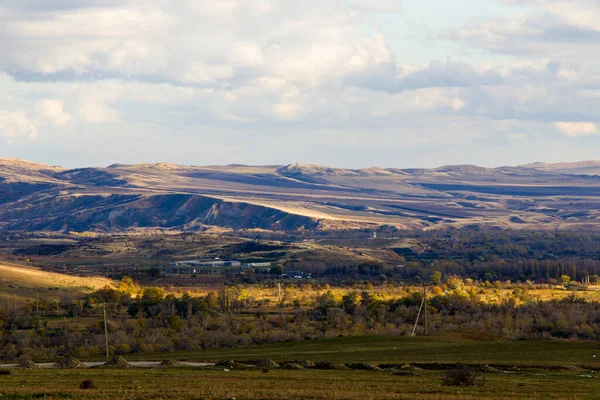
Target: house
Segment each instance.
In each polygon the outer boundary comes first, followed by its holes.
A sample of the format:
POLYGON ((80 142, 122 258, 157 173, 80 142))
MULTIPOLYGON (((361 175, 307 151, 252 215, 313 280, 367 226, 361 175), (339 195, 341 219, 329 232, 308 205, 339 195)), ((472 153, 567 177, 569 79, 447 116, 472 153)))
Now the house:
POLYGON ((244 264, 245 267, 249 267, 253 268, 260 267, 271 267, 273 263, 269 262, 257 262, 255 263, 248 263, 244 264))
POLYGON ((214 260, 197 260, 177 261, 170 264, 170 266, 175 267, 223 267, 227 266, 232 267, 238 267, 242 265, 241 262, 233 260, 231 261, 225 261, 216 259, 214 260))
POLYGON ((225 264, 225 266, 235 267, 239 267, 243 264, 241 262, 237 261, 226 261, 225 264))

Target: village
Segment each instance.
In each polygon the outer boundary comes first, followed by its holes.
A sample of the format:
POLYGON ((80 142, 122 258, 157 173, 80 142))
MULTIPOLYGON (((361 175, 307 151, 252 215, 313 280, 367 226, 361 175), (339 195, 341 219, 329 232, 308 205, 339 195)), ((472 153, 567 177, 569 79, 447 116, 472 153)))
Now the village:
POLYGON ((172 262, 168 264, 168 268, 163 271, 164 273, 191 274, 197 273, 199 272, 198 268, 203 267, 215 268, 222 267, 231 267, 254 268, 272 268, 272 262, 262 262, 242 263, 241 261, 233 260, 227 261, 216 258, 213 260, 189 260, 172 262))
MULTIPOLYGON (((273 275, 273 263, 269 262, 249 262, 245 263, 235 260, 222 260, 218 258, 212 260, 194 260, 176 261, 171 263, 161 272, 167 275, 171 274, 184 275, 189 275, 204 272, 209 268, 211 273, 218 273, 219 268, 233 267, 237 267, 242 270, 241 274, 244 274, 243 270, 251 269, 257 273, 269 274, 273 275)), ((311 274, 300 271, 289 271, 284 273, 283 270, 276 272, 277 277, 283 279, 312 279, 311 274)))

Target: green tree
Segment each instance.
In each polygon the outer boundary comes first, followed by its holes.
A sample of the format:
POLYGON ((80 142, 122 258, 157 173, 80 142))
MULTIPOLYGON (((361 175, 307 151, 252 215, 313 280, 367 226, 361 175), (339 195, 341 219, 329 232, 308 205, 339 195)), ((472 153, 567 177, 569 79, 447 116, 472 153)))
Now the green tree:
POLYGON ((331 290, 328 290, 328 291, 317 298, 317 308, 325 313, 329 308, 333 308, 337 306, 334 295, 333 294, 331 290))
POLYGON ((143 290, 141 298, 145 306, 155 305, 160 303, 165 297, 165 292, 163 288, 155 287, 148 287, 143 290))
POLYGON ((432 280, 433 284, 438 285, 441 283, 442 275, 443 274, 439 271, 434 271, 432 275, 432 280))
POLYGON ((178 331, 181 330, 183 323, 182 319, 177 315, 171 315, 167 320, 167 327, 174 330, 178 331))
POLYGON ((353 315, 358 304, 359 300, 359 296, 357 292, 353 291, 346 294, 342 297, 342 309, 347 313, 351 315, 353 315))
POLYGON ((273 275, 282 275, 283 273, 283 267, 280 265, 274 265, 270 270, 270 274, 273 275))
POLYGON ((206 304, 208 308, 212 310, 216 310, 219 306, 219 299, 217 293, 213 291, 213 292, 208 293, 208 294, 205 299, 206 304))

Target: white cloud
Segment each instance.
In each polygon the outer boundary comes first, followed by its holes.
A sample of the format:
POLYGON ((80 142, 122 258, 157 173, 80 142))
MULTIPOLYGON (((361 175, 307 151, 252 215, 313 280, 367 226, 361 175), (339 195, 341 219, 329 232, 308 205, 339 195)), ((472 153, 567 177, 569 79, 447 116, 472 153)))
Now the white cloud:
POLYGON ((37 139, 38 133, 37 127, 29 120, 24 110, 8 111, 10 110, 0 110, 0 135, 2 136, 10 142, 13 142, 23 138, 33 140, 37 139))
POLYGON ((105 7, 78 7, 35 11, 33 6, 26 12, 16 12, 9 9, 0 10, 0 15, 7 23, 0 25, 0 44, 5 56, 0 61, 0 68, 11 72, 16 77, 23 75, 52 75, 60 78, 85 76, 97 79, 118 77, 152 82, 157 80, 222 87, 262 76, 279 77, 297 83, 319 85, 350 73, 365 72, 382 64, 394 62, 382 34, 363 34, 365 20, 362 14, 370 12, 393 12, 398 10, 398 2, 391 0, 332 0, 328 2, 310 0, 300 3, 290 0, 275 1, 235 0, 170 2, 166 0, 157 0, 140 6, 139 2, 127 2, 105 7))
POLYGON ((598 43, 600 39, 600 26, 597 22, 600 18, 600 3, 596 0, 554 0, 517 2, 512 0, 507 2, 518 4, 528 3, 534 6, 531 10, 525 13, 516 13, 510 16, 501 18, 492 18, 476 21, 467 26, 439 36, 459 41, 469 47, 484 48, 498 53, 514 55, 529 59, 538 57, 587 64, 600 62, 598 43))
POLYGON ((258 44, 245 42, 246 43, 240 43, 236 45, 233 51, 233 62, 238 65, 245 66, 256 66, 262 64, 264 61, 264 56, 260 47, 258 44))
POLYGON ((185 0, 185 4, 193 10, 205 15, 210 15, 229 14, 239 8, 242 2, 237 0, 222 0, 211 2, 212 1, 207 1, 185 0))
POLYGON ((40 116, 56 126, 65 126, 73 119, 72 115, 64 111, 64 102, 60 100, 52 99, 44 99, 37 103, 37 111, 40 116))
POLYGON ((523 141, 527 139, 527 134, 521 133, 508 133, 506 136, 508 140, 512 143, 522 142, 523 141))
POLYGON ((121 120, 119 111, 108 106, 111 102, 115 101, 122 92, 124 87, 115 83, 108 85, 96 85, 84 88, 79 94, 79 100, 80 104, 78 110, 79 116, 88 121, 94 123, 117 122, 121 120))
MULTIPOLYGON (((240 0, 172 1, 22 0, 0 8, 0 110, 13 110, 9 116, 3 111, 3 136, 27 138, 44 129, 37 144, 49 138, 57 148, 75 146, 72 137, 86 135, 83 147, 94 144, 96 153, 111 154, 108 136, 115 135, 123 146, 148 133, 154 141, 147 157, 160 159, 164 147, 202 143, 210 158, 214 152, 231 157, 248 157, 246 147, 257 149, 280 143, 278 150, 253 152, 263 154, 265 163, 276 154, 303 155, 289 143, 324 143, 326 150, 313 149, 303 153, 322 154, 321 163, 327 163, 332 150, 348 140, 354 150, 346 158, 351 161, 370 156, 369 164, 380 164, 377 151, 369 155, 360 148, 374 134, 384 153, 411 146, 448 146, 457 141, 456 162, 468 162, 473 156, 474 141, 496 140, 497 146, 531 146, 542 137, 555 142, 556 149, 581 142, 564 137, 568 135, 590 135, 593 141, 597 122, 558 122, 554 121, 597 121, 597 110, 600 106, 599 40, 595 40, 598 1, 586 0, 546 1, 529 0, 526 14, 505 15, 479 21, 439 37, 456 41, 419 65, 405 51, 415 51, 417 38, 403 33, 420 24, 413 15, 405 14, 396 0, 240 0), (241 149, 236 155, 223 150, 233 143, 241 149), (224 138, 215 152, 214 137, 224 138), (488 57, 490 51, 512 56, 488 57), (390 30, 391 21, 400 25, 390 30), (109 131, 102 123, 111 123, 109 131)), ((419 59, 426 57, 431 46, 424 42, 419 59)))
POLYGON ((408 103, 412 103, 415 109, 420 110, 432 111, 437 110, 437 111, 445 109, 455 111, 459 111, 465 107, 465 102, 461 99, 455 96, 451 92, 445 91, 439 88, 427 88, 406 92, 402 94, 402 98, 408 103))
POLYGON ((302 105, 298 103, 290 101, 285 101, 280 103, 279 103, 274 106, 274 111, 276 115, 279 119, 286 120, 293 120, 297 119, 301 116, 304 111, 304 109, 302 105))
POLYGON ((191 83, 211 85, 218 85, 218 81, 230 78, 232 78, 234 74, 232 66, 226 65, 212 65, 201 62, 194 62, 187 65, 181 75, 176 75, 176 79, 177 79, 184 83, 191 83))
POLYGON ((370 12, 399 12, 401 9, 401 2, 398 0, 347 0, 347 4, 351 7, 361 11, 370 12))
POLYGON ((554 125, 557 130, 561 133, 567 136, 574 137, 591 135, 599 133, 595 124, 590 122, 555 122, 554 125))

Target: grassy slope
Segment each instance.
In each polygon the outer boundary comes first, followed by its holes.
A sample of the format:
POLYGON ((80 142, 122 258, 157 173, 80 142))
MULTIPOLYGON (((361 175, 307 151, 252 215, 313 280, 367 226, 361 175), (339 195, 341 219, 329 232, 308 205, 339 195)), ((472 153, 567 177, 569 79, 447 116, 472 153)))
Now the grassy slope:
POLYGON ((37 293, 41 299, 70 298, 78 298, 85 293, 101 288, 107 285, 113 285, 113 281, 109 279, 101 277, 80 277, 44 271, 34 267, 15 264, 2 263, 0 266, 0 299, 2 299, 7 295, 12 296, 16 294, 21 301, 35 299, 37 293))

